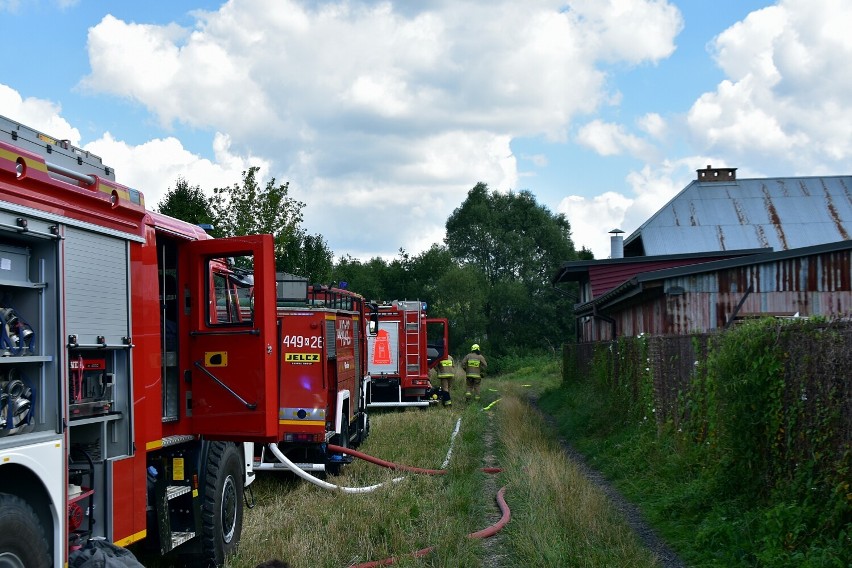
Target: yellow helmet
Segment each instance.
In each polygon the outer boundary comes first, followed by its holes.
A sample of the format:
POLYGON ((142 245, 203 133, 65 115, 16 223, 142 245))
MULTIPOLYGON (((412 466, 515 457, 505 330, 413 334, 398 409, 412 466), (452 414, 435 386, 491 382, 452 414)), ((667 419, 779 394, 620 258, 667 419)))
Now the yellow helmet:
POLYGON ((480 348, 479 344, 476 344, 476 343, 472 345, 471 350, 474 351, 479 351, 480 349, 480 348))

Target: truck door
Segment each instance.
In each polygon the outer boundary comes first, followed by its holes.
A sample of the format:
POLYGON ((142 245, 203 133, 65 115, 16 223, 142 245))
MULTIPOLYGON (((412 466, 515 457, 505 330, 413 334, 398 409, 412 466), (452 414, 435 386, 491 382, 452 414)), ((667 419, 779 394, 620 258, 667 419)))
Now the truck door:
POLYGON ((278 405, 276 367, 276 297, 273 241, 270 234, 191 242, 187 244, 188 271, 182 306, 190 320, 189 335, 190 366, 188 374, 194 432, 211 438, 237 441, 276 442, 278 405))
POLYGON ((427 332, 427 353, 428 367, 431 369, 442 359, 448 354, 448 320, 445 318, 426 318, 425 321, 427 332))

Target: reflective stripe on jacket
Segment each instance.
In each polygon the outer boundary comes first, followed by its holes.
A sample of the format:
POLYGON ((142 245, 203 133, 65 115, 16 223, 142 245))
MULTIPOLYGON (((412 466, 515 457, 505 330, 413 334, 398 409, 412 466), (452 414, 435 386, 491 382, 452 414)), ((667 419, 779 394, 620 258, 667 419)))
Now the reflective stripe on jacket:
POLYGON ((487 368, 487 363, 483 355, 472 352, 465 356, 462 362, 462 366, 464 369, 467 377, 474 378, 481 378, 483 369, 487 368))
POLYGON ((454 377, 455 373, 454 368, 454 363, 451 356, 449 356, 445 359, 440 361, 437 366, 437 372, 439 378, 447 378, 454 377))

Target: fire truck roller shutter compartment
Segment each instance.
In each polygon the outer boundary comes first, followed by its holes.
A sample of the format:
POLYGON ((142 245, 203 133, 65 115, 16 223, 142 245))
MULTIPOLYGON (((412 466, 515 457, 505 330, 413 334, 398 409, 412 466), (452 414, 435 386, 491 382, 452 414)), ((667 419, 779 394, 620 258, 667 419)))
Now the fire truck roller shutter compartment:
POLYGON ((103 343, 97 339, 102 336, 107 345, 123 345, 123 339, 129 335, 128 296, 128 265, 127 242, 116 238, 69 227, 66 231, 65 248, 66 278, 66 300, 67 332, 77 336, 77 343, 93 345, 103 343))
POLYGON ((69 480, 73 484, 94 489, 90 497, 80 501, 81 510, 86 512, 80 530, 84 542, 87 535, 112 539, 116 521, 113 498, 109 495, 119 484, 115 481, 114 464, 132 455, 132 408, 130 287, 129 245, 126 238, 106 232, 94 232, 81 227, 66 226, 62 242, 64 263, 64 297, 67 369, 69 381, 68 397, 69 439, 69 480))

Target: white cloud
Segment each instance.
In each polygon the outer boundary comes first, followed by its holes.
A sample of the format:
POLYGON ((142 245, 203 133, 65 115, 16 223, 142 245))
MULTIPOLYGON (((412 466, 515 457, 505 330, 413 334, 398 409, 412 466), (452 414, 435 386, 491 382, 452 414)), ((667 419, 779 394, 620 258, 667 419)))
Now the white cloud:
POLYGON ((582 29, 588 29, 591 45, 603 56, 615 61, 624 61, 635 64, 649 60, 653 62, 668 57, 675 49, 674 38, 683 27, 682 16, 676 7, 665 2, 620 0, 605 2, 597 0, 575 0, 568 3, 574 11, 587 25, 582 29))
POLYGON ((661 139, 667 134, 668 127, 665 121, 661 115, 655 112, 651 112, 640 117, 637 121, 639 128, 654 138, 661 139))
POLYGON ((6 117, 56 138, 69 140, 73 144, 79 146, 81 138, 79 130, 73 127, 59 115, 61 107, 49 101, 32 97, 24 99, 18 92, 6 85, 0 83, 0 108, 6 117))
POLYGON ((232 185, 241 179, 241 173, 253 165, 259 165, 261 178, 269 178, 269 164, 261 160, 236 156, 230 152, 230 143, 227 136, 217 133, 214 140, 215 163, 187 151, 176 138, 155 139, 135 146, 116 139, 109 133, 105 133, 101 138, 84 145, 84 149, 103 157, 110 156, 106 162, 120 174, 118 181, 143 192, 148 209, 155 209, 168 190, 174 188, 175 181, 181 176, 192 186, 198 186, 210 193, 214 187, 222 187, 232 185))
POLYGON ((622 227, 629 235, 665 204, 670 200, 696 177, 696 164, 715 163, 717 167, 722 167, 718 160, 714 161, 693 156, 675 161, 664 161, 655 167, 646 165, 639 171, 630 172, 627 177, 627 182, 635 196, 631 208, 625 216, 622 227))
POLYGON ((570 224, 574 244, 578 251, 582 246, 592 250, 596 258, 608 258, 610 254, 609 236, 608 232, 615 228, 621 228, 626 211, 632 206, 633 200, 617 192, 606 192, 593 198, 574 195, 564 198, 556 208, 556 213, 564 213, 570 224))
POLYGON ((852 4, 839 0, 781 0, 777 5, 753 12, 748 17, 719 34, 710 45, 715 59, 728 78, 719 84, 715 91, 703 94, 693 105, 688 114, 687 122, 695 142, 707 151, 724 154, 729 161, 771 171, 776 175, 846 172, 852 152, 852 131, 847 126, 852 120, 852 68, 847 64, 852 56, 852 37, 844 29, 852 19, 852 4))
MULTIPOLYGON (((563 144, 574 131, 577 142, 605 156, 629 156, 645 163, 624 176, 624 189, 612 188, 596 197, 568 196, 557 210, 568 213, 577 246, 589 245, 600 258, 609 255, 608 231, 616 226, 630 233, 694 178, 694 170, 708 165, 738 167, 738 175, 810 175, 846 173, 852 152, 852 65, 852 36, 845 29, 852 18, 852 4, 844 0, 786 0, 752 13, 714 38, 708 48, 725 77, 716 87, 678 108, 644 108, 634 117, 619 106, 634 95, 628 82, 611 81, 608 74, 629 67, 664 64, 684 23, 676 7, 662 0, 543 0, 536 3, 426 0, 418 3, 358 0, 319 3, 293 0, 230 0, 214 11, 196 11, 194 26, 134 24, 108 15, 88 31, 91 72, 80 84, 95 95, 113 95, 146 109, 167 131, 151 142, 129 147, 116 130, 91 143, 119 173, 120 180, 145 191, 150 206, 180 175, 207 189, 236 182, 244 168, 261 163, 263 175, 291 182, 291 194, 305 202, 306 229, 324 234, 335 252, 393 257, 401 246, 412 253, 441 240, 445 219, 479 180, 501 191, 517 188, 520 178, 557 165, 538 154, 519 156, 527 173, 521 173, 510 144, 519 138, 563 144), (210 136, 215 159, 204 160, 170 137, 168 128, 184 125, 210 136), (594 113, 605 106, 617 119, 597 118, 594 113), (675 158, 661 160, 657 144, 675 158)), ((64 119, 57 103, 26 97, 0 84, 0 107, 3 113, 79 145, 81 133, 64 119)), ((20 2, 0 0, 0 11, 14 9, 20 2)))
POLYGON ((642 170, 630 172, 625 180, 632 190, 631 197, 619 192, 609 191, 592 198, 574 195, 564 198, 557 207, 557 212, 565 214, 571 226, 574 244, 578 250, 583 246, 590 249, 598 259, 609 258, 611 250, 609 231, 615 228, 625 231, 627 237, 695 178, 694 163, 714 163, 707 158, 693 156, 676 161, 665 161, 655 168, 646 165, 642 170))
POLYGON ((103 158, 105 163, 118 172, 116 180, 123 184, 143 191, 148 209, 155 209, 158 203, 179 177, 186 179, 191 185, 199 185, 210 194, 214 187, 228 186, 240 181, 242 172, 253 166, 259 166, 261 179, 269 179, 271 168, 269 162, 255 156, 241 156, 232 152, 229 136, 219 133, 214 134, 212 149, 216 161, 205 159, 185 149, 180 141, 173 137, 151 140, 139 145, 132 145, 117 139, 109 132, 103 134, 99 139, 83 143, 79 131, 68 123, 61 115, 61 108, 52 102, 34 98, 23 99, 17 91, 0 83, 0 108, 16 121, 56 138, 67 139, 73 144, 103 158))
MULTIPOLYGON (((367 249, 391 255, 401 246, 415 253, 426 238, 441 234, 445 219, 478 180, 503 191, 517 186, 519 175, 509 142, 519 136, 564 140, 573 120, 619 98, 608 90, 601 62, 635 65, 668 57, 683 23, 676 8, 661 0, 568 1, 550 0, 532 4, 512 2, 442 2, 406 3, 345 1, 317 4, 292 0, 231 0, 215 11, 192 13, 198 20, 193 28, 130 23, 108 16, 89 30, 88 44, 91 72, 81 83, 88 91, 117 95, 147 108, 164 127, 183 123, 197 129, 229 134, 231 156, 256 156, 268 161, 274 177, 291 181, 291 193, 306 202, 306 229, 326 235, 336 253, 367 249), (363 221, 378 209, 394 212, 365 231, 363 221)), ((639 140, 624 133, 618 138, 622 151, 645 153, 639 140)), ((161 178, 173 183, 173 171, 161 178)))
POLYGON ((652 160, 655 153, 653 146, 635 135, 628 133, 622 125, 604 122, 596 119, 581 127, 578 132, 577 139, 579 143, 592 149, 601 155, 608 156, 626 154, 648 160, 652 160))

